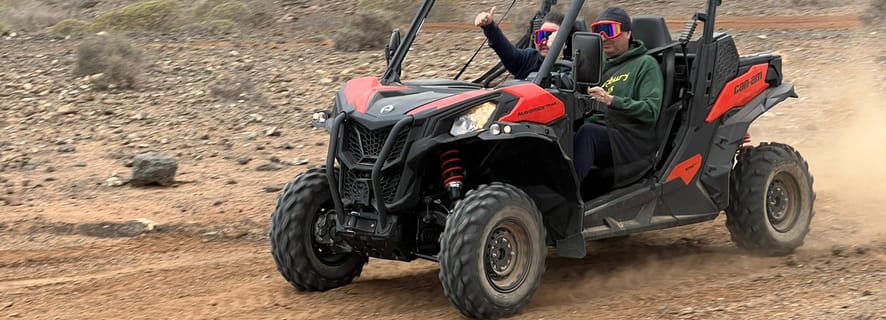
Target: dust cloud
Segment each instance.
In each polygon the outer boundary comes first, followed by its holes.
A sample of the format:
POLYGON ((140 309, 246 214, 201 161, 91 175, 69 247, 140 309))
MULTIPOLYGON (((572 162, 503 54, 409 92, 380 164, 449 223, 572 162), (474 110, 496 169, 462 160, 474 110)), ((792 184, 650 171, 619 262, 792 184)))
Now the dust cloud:
POLYGON ((815 179, 815 188, 818 194, 816 205, 817 215, 813 221, 813 239, 846 244, 859 244, 886 241, 886 145, 886 111, 883 107, 886 94, 869 80, 870 73, 853 73, 846 74, 849 81, 835 81, 836 85, 825 91, 840 94, 845 103, 832 109, 832 113, 842 113, 848 117, 828 125, 833 128, 819 134, 825 134, 819 145, 806 154, 815 179), (823 230, 820 236, 815 233, 823 230))

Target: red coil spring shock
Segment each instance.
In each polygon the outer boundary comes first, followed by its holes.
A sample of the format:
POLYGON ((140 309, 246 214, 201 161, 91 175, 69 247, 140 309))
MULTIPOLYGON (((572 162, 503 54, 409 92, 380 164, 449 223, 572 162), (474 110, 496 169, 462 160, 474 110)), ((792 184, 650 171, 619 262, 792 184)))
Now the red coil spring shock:
POLYGON ((742 143, 739 148, 737 154, 742 155, 748 151, 750 149, 754 147, 751 143, 751 137, 750 133, 746 133, 745 137, 743 138, 742 143))
POLYGON ((464 173, 464 169, 462 166, 462 159, 460 156, 460 150, 456 149, 452 149, 445 152, 440 155, 441 169, 444 186, 446 187, 450 194, 450 199, 457 199, 461 197, 461 188, 463 185, 464 173))

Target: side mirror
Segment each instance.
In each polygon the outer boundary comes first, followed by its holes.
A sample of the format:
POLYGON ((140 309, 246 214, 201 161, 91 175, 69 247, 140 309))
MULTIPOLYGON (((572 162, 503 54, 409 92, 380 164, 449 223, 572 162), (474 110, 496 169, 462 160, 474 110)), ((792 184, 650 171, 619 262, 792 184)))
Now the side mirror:
POLYGON ((394 29, 391 34, 389 41, 385 48, 385 58, 388 65, 399 47, 401 43, 401 35, 399 29, 394 29))
POLYGON ((602 46, 603 40, 600 34, 588 32, 576 32, 573 36, 573 56, 574 66, 572 74, 576 87, 585 86, 594 86, 599 84, 602 80, 603 56, 604 56, 602 46))

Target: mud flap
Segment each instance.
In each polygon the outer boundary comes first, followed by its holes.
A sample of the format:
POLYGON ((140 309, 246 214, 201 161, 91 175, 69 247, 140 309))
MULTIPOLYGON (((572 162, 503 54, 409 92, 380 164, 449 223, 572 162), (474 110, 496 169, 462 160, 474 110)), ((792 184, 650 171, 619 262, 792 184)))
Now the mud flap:
POLYGON ((586 257, 586 243, 584 238, 581 233, 577 233, 564 239, 558 240, 556 244, 557 252, 558 256, 563 257, 573 258, 580 259, 586 257))

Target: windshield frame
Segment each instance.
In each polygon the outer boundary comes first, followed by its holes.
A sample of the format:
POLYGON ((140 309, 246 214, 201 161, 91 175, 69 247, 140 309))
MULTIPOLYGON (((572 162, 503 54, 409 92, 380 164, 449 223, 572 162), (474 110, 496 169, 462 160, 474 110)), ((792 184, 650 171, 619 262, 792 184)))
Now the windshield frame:
MULTIPOLYGON (((434 5, 437 0, 425 0, 412 21, 406 34, 390 60, 381 80, 384 85, 401 83, 402 65, 407 55, 415 41, 434 5)), ((570 8, 560 28, 571 29, 585 0, 573 0, 570 8)), ((550 71, 558 56, 554 54, 546 57, 534 81, 537 84, 541 84, 543 80, 550 75, 550 71)), ((569 33, 558 33, 551 47, 550 52, 560 52, 564 46, 569 33)), ((536 14, 536 18, 543 18, 548 12, 553 5, 557 3, 557 0, 542 0, 541 10, 536 14)), ((479 79, 475 80, 474 83, 487 82, 483 80, 491 75, 497 76, 495 70, 502 70, 500 63, 479 79)))

